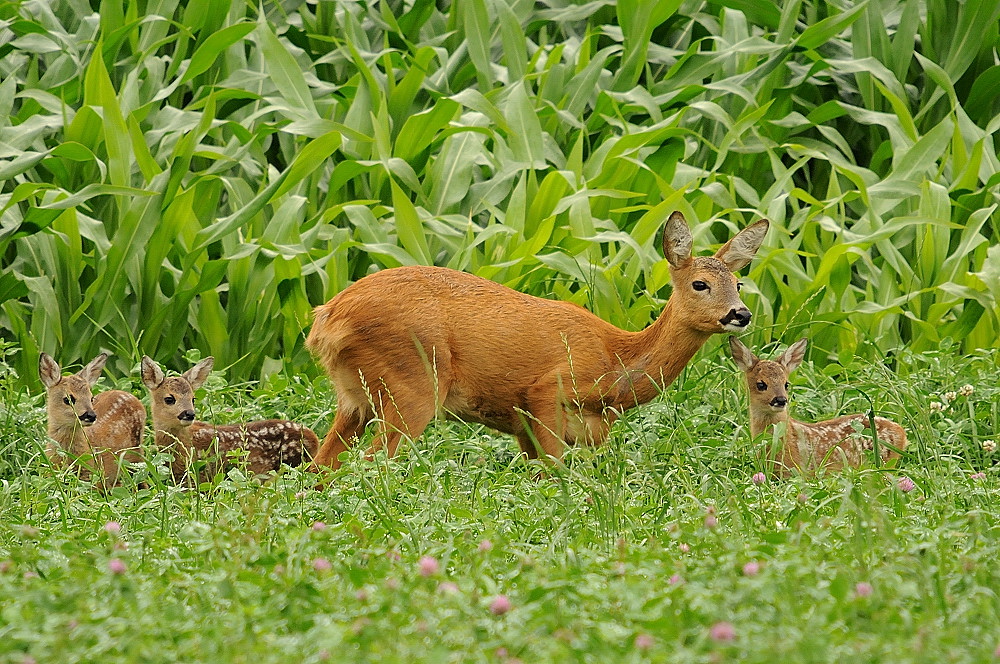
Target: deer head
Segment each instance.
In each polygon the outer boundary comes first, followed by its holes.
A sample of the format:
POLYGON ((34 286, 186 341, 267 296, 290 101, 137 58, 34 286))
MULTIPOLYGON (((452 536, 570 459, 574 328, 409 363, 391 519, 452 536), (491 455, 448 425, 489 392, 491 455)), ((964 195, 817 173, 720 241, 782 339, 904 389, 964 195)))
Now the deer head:
POLYGON ((206 357, 180 376, 167 377, 157 363, 147 356, 143 356, 141 364, 142 381, 150 393, 154 424, 158 427, 187 427, 195 421, 194 392, 203 385, 209 376, 214 363, 214 357, 206 357))
POLYGON ((710 334, 726 331, 742 331, 751 322, 751 313, 739 296, 741 283, 734 273, 749 264, 763 241, 769 226, 768 220, 761 220, 744 229, 725 244, 712 257, 692 257, 693 239, 685 218, 676 210, 668 220, 663 232, 663 252, 669 264, 674 288, 670 298, 677 312, 683 312, 682 318, 688 327, 710 334))
POLYGON ((39 376, 47 391, 47 407, 50 427, 57 428, 83 426, 91 426, 97 418, 92 406, 92 388, 96 383, 108 358, 106 352, 99 355, 77 373, 69 376, 63 376, 59 364, 50 356, 43 352, 39 358, 39 376))

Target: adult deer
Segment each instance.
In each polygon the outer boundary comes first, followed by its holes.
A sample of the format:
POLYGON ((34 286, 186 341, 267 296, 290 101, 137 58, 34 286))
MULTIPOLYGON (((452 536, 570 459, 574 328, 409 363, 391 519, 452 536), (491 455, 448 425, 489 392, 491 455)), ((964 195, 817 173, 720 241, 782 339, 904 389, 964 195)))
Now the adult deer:
MULTIPOLYGON (((775 361, 761 360, 736 337, 730 336, 729 341, 734 360, 746 378, 749 394, 750 432, 755 438, 783 421, 786 428, 781 448, 777 456, 777 465, 780 473, 796 468, 806 470, 822 466, 837 469, 847 466, 858 467, 876 444, 872 436, 872 419, 866 414, 852 414, 813 424, 799 421, 790 417, 788 410, 788 377, 803 361, 808 340, 802 339, 792 345, 775 361)), ((878 442, 879 454, 882 462, 897 457, 907 444, 906 431, 897 423, 882 417, 874 417, 874 429, 878 442)))
POLYGON ((315 465, 339 466, 338 455, 354 442, 374 417, 379 422, 369 456, 382 447, 393 457, 402 436, 418 437, 436 414, 482 423, 516 437, 525 455, 561 458, 565 442, 602 444, 612 423, 624 410, 647 402, 672 381, 712 334, 745 329, 752 316, 738 295, 740 284, 733 274, 750 263, 768 231, 767 219, 743 229, 711 257, 692 257, 692 236, 682 213, 674 212, 665 224, 663 250, 670 267, 674 289, 660 317, 640 333, 621 330, 575 304, 539 298, 466 273, 438 267, 414 266, 389 269, 366 276, 315 310, 315 321, 305 343, 326 369, 337 392, 337 415, 315 459, 315 465))
POLYGON ((157 363, 147 356, 143 356, 141 364, 142 379, 150 394, 156 448, 175 450, 172 474, 178 480, 183 477, 194 460, 216 457, 224 461, 229 451, 246 450, 248 467, 254 474, 262 474, 279 469, 282 463, 296 466, 313 457, 318 447, 318 438, 308 427, 286 420, 265 420, 229 425, 217 425, 195 420, 194 393, 209 377, 214 361, 212 357, 205 358, 180 376, 166 376, 157 363))
POLYGON ((95 358, 80 371, 70 376, 63 376, 59 365, 49 354, 41 353, 39 360, 39 376, 47 391, 47 413, 49 442, 46 447, 46 455, 54 467, 63 468, 80 458, 80 476, 88 480, 95 470, 99 475, 102 489, 117 485, 121 462, 141 462, 141 444, 146 415, 145 408, 135 396, 125 391, 111 390, 93 396, 92 391, 109 357, 105 352, 95 358))

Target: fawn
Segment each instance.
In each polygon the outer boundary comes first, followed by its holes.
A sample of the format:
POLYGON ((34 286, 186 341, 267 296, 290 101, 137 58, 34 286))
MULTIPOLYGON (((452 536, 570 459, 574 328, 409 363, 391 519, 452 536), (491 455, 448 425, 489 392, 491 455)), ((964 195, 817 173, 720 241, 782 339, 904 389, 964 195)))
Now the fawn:
POLYGON ((44 351, 39 358, 39 376, 47 391, 48 442, 45 453, 53 466, 63 469, 75 458, 91 455, 93 464, 85 460, 80 470, 81 477, 89 479, 95 469, 99 473, 102 489, 117 485, 121 461, 138 462, 142 460, 140 451, 146 415, 145 407, 135 396, 125 391, 111 390, 92 396, 92 388, 96 383, 109 356, 105 353, 100 354, 76 374, 64 377, 58 363, 44 351))
MULTIPOLYGON (((870 434, 872 424, 868 414, 852 414, 813 424, 802 422, 791 418, 788 413, 788 377, 803 361, 808 340, 802 339, 792 345, 775 361, 761 360, 736 337, 730 336, 729 341, 733 357, 738 367, 745 373, 749 394, 750 432, 755 438, 781 421, 787 423, 784 438, 778 457, 778 468, 786 471, 793 468, 810 469, 822 466, 838 469, 848 466, 857 467, 863 462, 867 450, 873 450, 874 441, 870 434), (868 434, 862 434, 861 430, 868 430, 868 434)), ((886 418, 874 417, 874 426, 881 461, 897 458, 908 442, 902 426, 886 418)))
POLYGON ((763 219, 740 231, 712 257, 692 257, 692 235, 682 214, 674 211, 665 224, 662 247, 675 287, 660 317, 640 333, 621 330, 575 304, 531 296, 474 275, 441 267, 411 266, 384 270, 364 277, 315 310, 315 321, 305 343, 326 369, 337 392, 337 414, 313 465, 340 466, 338 455, 354 442, 374 417, 379 423, 368 457, 382 447, 393 457, 402 436, 417 437, 437 414, 481 423, 516 437, 525 456, 561 459, 564 442, 602 444, 616 418, 626 409, 648 402, 671 383, 711 334, 745 329, 752 316, 738 295, 740 284, 733 273, 749 264, 766 236, 768 221, 763 219))
POLYGON ((285 420, 263 420, 231 425, 215 425, 195 420, 194 393, 209 377, 214 361, 213 356, 203 359, 180 376, 167 377, 157 363, 147 356, 143 356, 141 366, 142 381, 150 393, 155 442, 158 449, 173 449, 176 454, 171 468, 175 479, 181 480, 193 460, 217 456, 224 460, 229 451, 246 450, 248 467, 254 474, 263 474, 279 469, 282 463, 295 467, 315 455, 319 442, 313 431, 303 425, 285 420))

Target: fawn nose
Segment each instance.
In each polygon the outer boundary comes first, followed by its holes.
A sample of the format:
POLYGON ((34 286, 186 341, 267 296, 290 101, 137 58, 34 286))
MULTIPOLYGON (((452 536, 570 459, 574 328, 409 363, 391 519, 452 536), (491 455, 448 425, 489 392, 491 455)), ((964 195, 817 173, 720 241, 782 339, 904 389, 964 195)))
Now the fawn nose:
POLYGON ((777 408, 784 408, 787 404, 787 398, 783 396, 776 396, 771 400, 770 405, 777 408))
POLYGON ((97 418, 95 413, 93 410, 89 410, 79 415, 79 420, 86 424, 93 424, 97 418))
POLYGON ((178 419, 182 421, 188 422, 192 422, 195 418, 195 414, 193 410, 188 409, 183 411, 178 415, 178 419))
POLYGON ((747 327, 751 320, 752 315, 749 309, 743 307, 739 309, 732 309, 719 322, 724 326, 735 325, 736 327, 743 328, 747 327))

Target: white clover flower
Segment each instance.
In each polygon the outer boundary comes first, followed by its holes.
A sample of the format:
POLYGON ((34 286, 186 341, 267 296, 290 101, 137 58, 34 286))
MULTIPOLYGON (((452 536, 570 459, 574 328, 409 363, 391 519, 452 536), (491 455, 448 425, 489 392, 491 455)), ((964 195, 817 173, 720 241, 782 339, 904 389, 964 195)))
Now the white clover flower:
POLYGON ((953 401, 957 398, 957 394, 953 391, 948 391, 950 392, 946 392, 942 395, 942 399, 945 403, 949 403, 953 401))
POLYGON ((974 391, 973 385, 969 384, 965 384, 958 389, 958 394, 964 397, 968 397, 972 395, 974 391))
POLYGON ((929 403, 929 411, 932 413, 941 413, 947 408, 947 404, 937 401, 933 401, 929 403))
POLYGON ((996 442, 992 439, 988 439, 982 441, 981 445, 983 450, 988 453, 992 453, 996 450, 997 446, 996 442))

